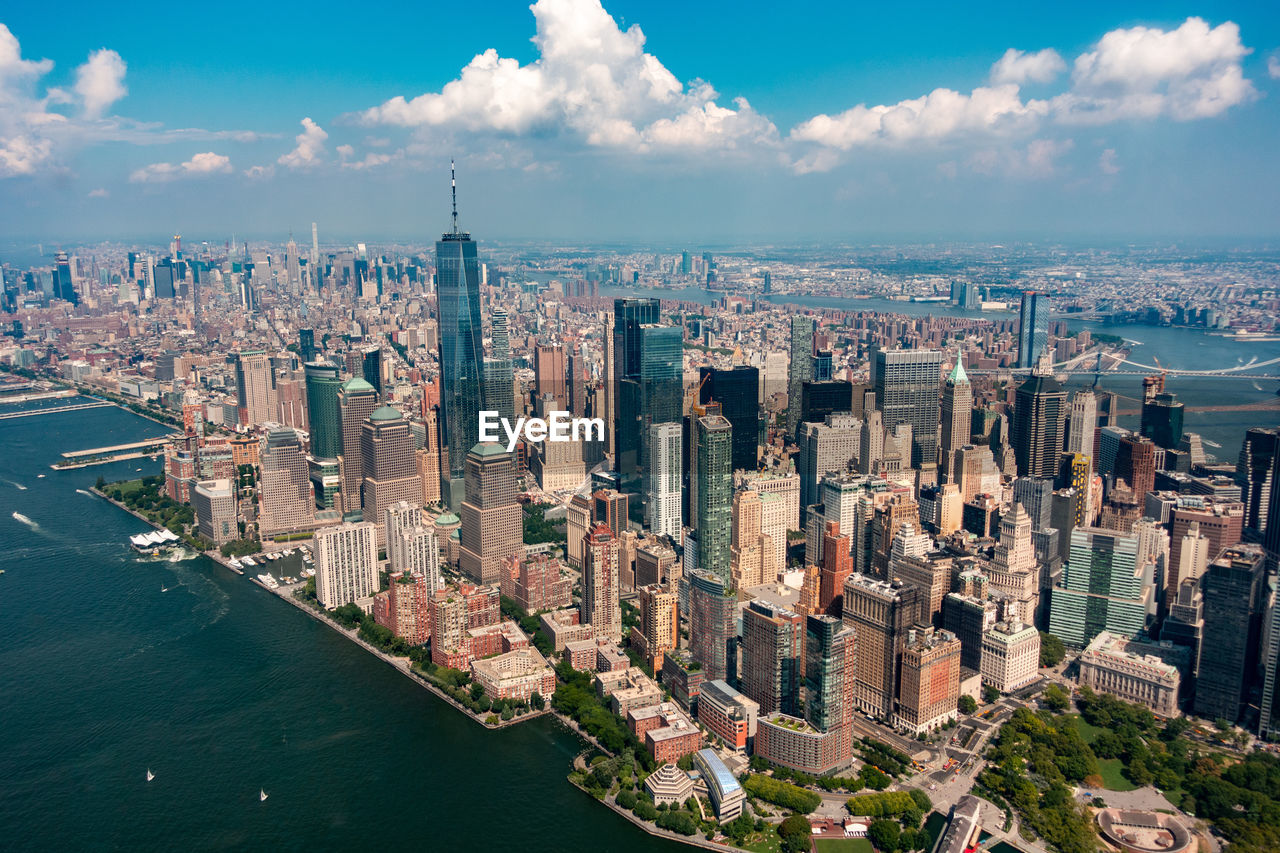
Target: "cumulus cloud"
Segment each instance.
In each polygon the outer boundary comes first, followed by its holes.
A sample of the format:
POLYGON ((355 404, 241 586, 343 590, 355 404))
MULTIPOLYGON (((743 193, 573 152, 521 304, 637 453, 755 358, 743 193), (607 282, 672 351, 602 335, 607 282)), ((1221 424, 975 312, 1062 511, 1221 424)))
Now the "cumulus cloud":
POLYGON ((1271 79, 1280 79, 1280 56, 1272 55, 1268 60, 1268 73, 1271 79))
POLYGON ((1115 149, 1109 148, 1102 151, 1099 158, 1099 168, 1102 173, 1108 175, 1113 175, 1118 173, 1122 169, 1119 165, 1115 149))
POLYGON ((364 123, 517 135, 568 130, 591 146, 643 151, 658 149, 723 149, 776 141, 776 127, 739 97, 730 108, 719 104, 717 92, 699 80, 685 86, 655 56, 644 51, 645 37, 638 25, 622 31, 597 0, 539 0, 531 6, 536 25, 535 43, 540 57, 525 66, 490 49, 475 56, 455 79, 439 90, 410 98, 396 97, 359 115, 364 123))
POLYGON ((104 188, 96 188, 88 193, 88 198, 105 198, 109 197, 109 192, 104 188))
POLYGON ((130 182, 162 182, 184 177, 197 177, 232 172, 232 167, 229 157, 211 152, 196 153, 190 160, 176 165, 166 162, 152 164, 134 171, 130 176, 130 182))
POLYGON ((990 76, 991 82, 998 85, 1010 83, 1020 85, 1030 82, 1039 83, 1046 83, 1054 79, 1068 67, 1056 50, 1047 48, 1034 53, 1028 53, 1011 48, 993 65, 990 76))
MULTIPOLYGON (((819 114, 792 129, 789 140, 800 144, 802 153, 791 165, 798 173, 832 168, 842 160, 831 153, 874 144, 899 145, 920 142, 954 142, 965 138, 998 137, 1039 132, 1048 123, 1075 125, 1167 117, 1180 121, 1210 118, 1258 97, 1254 84, 1243 76, 1242 60, 1251 50, 1242 44, 1238 26, 1230 21, 1212 28, 1201 18, 1189 18, 1174 31, 1140 26, 1107 32, 1092 49, 1075 58, 1068 90, 1044 100, 1023 99, 1021 84, 1050 82, 1067 67, 1061 56, 1050 48, 1031 54, 1010 48, 991 68, 990 85, 977 87, 967 94, 942 87, 922 97, 887 105, 859 105, 836 115, 819 114)), ((1021 154, 1022 172, 1037 172, 1032 150, 1021 154)), ((981 151, 975 153, 977 166, 985 168, 991 156, 981 151)))
POLYGON ((74 90, 81 100, 86 117, 96 118, 114 103, 127 95, 127 89, 123 82, 128 66, 116 51, 103 48, 91 53, 87 62, 77 68, 74 90))
POLYGON ((1072 140, 1033 139, 1023 148, 1013 146, 979 149, 969 156, 966 163, 972 171, 985 175, 1019 178, 1040 179, 1052 177, 1060 171, 1059 159, 1074 147, 1072 140))
POLYGON ((322 162, 325 149, 325 141, 329 135, 308 116, 301 120, 303 131, 295 137, 296 148, 278 158, 277 163, 291 169, 302 169, 314 167, 322 162))

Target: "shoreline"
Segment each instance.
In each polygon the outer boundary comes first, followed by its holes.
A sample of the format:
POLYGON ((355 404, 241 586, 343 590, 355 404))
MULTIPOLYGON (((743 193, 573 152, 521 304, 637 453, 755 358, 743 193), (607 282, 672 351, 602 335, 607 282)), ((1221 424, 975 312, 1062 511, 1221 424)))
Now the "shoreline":
POLYGON ((566 781, 589 798, 603 805, 611 811, 624 818, 637 827, 654 837, 694 847, 726 853, 741 853, 742 848, 691 836, 687 836, 660 828, 654 824, 643 820, 630 811, 619 806, 607 795, 603 798, 597 799, 585 788, 566 777, 566 781))

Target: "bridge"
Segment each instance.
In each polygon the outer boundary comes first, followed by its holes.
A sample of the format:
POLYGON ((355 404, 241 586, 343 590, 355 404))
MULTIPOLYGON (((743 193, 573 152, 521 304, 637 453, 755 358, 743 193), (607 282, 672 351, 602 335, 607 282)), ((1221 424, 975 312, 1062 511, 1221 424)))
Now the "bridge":
POLYGON ((114 406, 116 404, 106 401, 97 401, 93 402, 76 404, 71 405, 28 410, 0 414, 0 420, 37 416, 114 406))

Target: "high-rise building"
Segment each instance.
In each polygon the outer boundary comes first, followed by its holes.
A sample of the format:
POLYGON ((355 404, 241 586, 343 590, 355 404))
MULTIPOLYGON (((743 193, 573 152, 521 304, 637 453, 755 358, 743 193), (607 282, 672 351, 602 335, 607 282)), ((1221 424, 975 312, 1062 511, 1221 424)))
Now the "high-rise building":
POLYGON ((450 507, 457 511, 464 497, 464 481, 468 454, 478 441, 479 431, 478 413, 485 407, 483 392, 484 373, 480 295, 481 273, 476 244, 468 233, 458 231, 455 188, 452 231, 444 233, 436 245, 439 328, 439 352, 442 422, 441 427, 448 463, 441 466, 446 482, 442 482, 442 495, 450 507))
POLYGON ((598 522, 584 538, 582 578, 582 622, 590 625, 596 638, 620 642, 622 635, 622 625, 620 605, 620 587, 619 542, 607 525, 598 522))
POLYGON ((958 356, 954 367, 944 382, 941 408, 940 463, 944 472, 951 472, 951 460, 957 450, 966 445, 970 444, 973 397, 972 387, 963 368, 963 356, 958 356))
POLYGON ((342 483, 341 488, 344 514, 350 516, 360 511, 362 507, 362 483, 364 475, 364 465, 361 453, 363 424, 378 407, 377 391, 363 379, 356 377, 344 382, 338 392, 338 404, 340 416, 341 468, 342 483))
POLYGON ((857 652, 857 676, 854 701, 859 710, 885 720, 892 719, 896 700, 902 651, 908 641, 908 631, 917 622, 920 592, 913 586, 882 581, 867 575, 855 573, 846 581, 843 604, 843 622, 856 632, 857 652))
POLYGON ((310 530, 314 527, 314 503, 307 462, 299 436, 294 429, 274 429, 269 433, 261 457, 261 473, 259 483, 259 534, 264 536, 310 530))
POLYGON ((310 363, 315 361, 316 352, 314 330, 313 328, 299 328, 298 333, 299 338, 298 345, 298 349, 299 355, 304 364, 310 363))
POLYGON ((1225 719, 1233 723, 1240 719, 1257 669, 1262 625, 1262 614, 1266 604, 1266 562, 1263 550, 1254 546, 1229 547, 1212 561, 1203 580, 1204 600, 1204 630, 1193 709, 1196 715, 1210 720, 1225 719))
POLYGON ((1266 532, 1273 499, 1280 487, 1277 483, 1277 472, 1280 468, 1276 460, 1280 453, 1280 428, 1251 428, 1246 433, 1238 458, 1235 479, 1241 490, 1241 500, 1244 506, 1243 528, 1261 536, 1266 532))
POLYGON ((660 319, 660 300, 648 298, 620 298, 615 300, 612 331, 611 372, 607 386, 614 413, 613 434, 615 468, 633 494, 638 492, 641 479, 643 399, 641 380, 644 346, 641 327, 656 326, 660 319))
POLYGON ((819 576, 819 586, 818 607, 820 612, 839 617, 842 611, 844 586, 854 567, 851 543, 852 537, 842 533, 838 522, 827 521, 823 534, 822 558, 819 576))
POLYGON ((1072 395, 1068 415, 1068 424, 1065 450, 1069 453, 1085 455, 1092 458, 1094 454, 1094 442, 1097 425, 1097 398, 1091 390, 1085 389, 1076 392, 1072 395))
POLYGON ((1141 413, 1140 430, 1141 435, 1151 439, 1157 446, 1167 449, 1177 449, 1182 441, 1184 406, 1170 393, 1160 392, 1143 401, 1141 413))
MULTIPOLYGON (((500 308, 494 308, 491 312, 492 338, 492 358, 485 358, 483 363, 484 377, 484 389, 482 395, 487 409, 497 411, 499 416, 513 423, 515 418, 514 380, 509 338, 509 319, 506 311, 500 308)), ((566 405, 562 399, 560 405, 566 405)))
POLYGON ((361 351, 361 376, 375 389, 380 399, 383 395, 383 385, 382 376, 383 354, 380 347, 374 346, 361 351))
POLYGON ((649 442, 653 425, 668 423, 680 424, 682 420, 683 345, 681 328, 675 326, 645 325, 640 328, 641 354, 638 398, 629 395, 626 400, 639 399, 639 453, 637 460, 638 483, 632 482, 624 475, 622 491, 636 496, 630 509, 636 521, 644 519, 644 498, 649 486, 643 480, 648 471, 648 459, 651 453, 649 442))
POLYGON ((1047 332, 1049 308, 1047 294, 1034 291, 1024 291, 1021 300, 1017 366, 1021 368, 1035 368, 1040 357, 1047 347, 1047 332))
POLYGON ((55 257, 54 280, 54 294, 57 298, 68 302, 73 305, 79 305, 79 297, 75 289, 69 257, 65 251, 58 251, 55 257))
POLYGON ((981 670, 982 682, 991 686, 1002 693, 1010 693, 1021 689, 1034 682, 1038 677, 1038 673, 1041 639, 1039 633, 1033 625, 1013 621, 998 623, 982 635, 981 670))
POLYGON ((1020 503, 1015 503, 1012 512, 1007 512, 1000 520, 999 541, 995 548, 989 570, 990 586, 993 591, 1007 595, 1016 608, 1016 620, 1033 625, 1038 608, 1040 577, 1032 535, 1032 521, 1020 503))
POLYGON ((387 543, 387 554, 390 570, 399 571, 407 569, 408 555, 398 551, 401 540, 401 534, 423 525, 423 514, 421 505, 407 501, 399 501, 385 507, 381 515, 385 526, 383 534, 387 543))
POLYGON ((1049 631, 1057 636, 1068 646, 1083 648, 1099 633, 1104 630, 1118 636, 1133 637, 1145 628, 1149 609, 1153 608, 1151 578, 1144 578, 1143 567, 1138 564, 1138 536, 1094 528, 1075 528, 1071 533, 1069 561, 1064 571, 1063 584, 1052 590, 1049 631))
POLYGON ((882 414, 884 428, 891 430, 904 423, 912 426, 911 467, 936 466, 938 460, 937 436, 940 419, 939 390, 943 352, 933 350, 888 350, 876 349, 874 356, 873 370, 876 407, 882 414))
POLYGON ((638 586, 639 624, 631 629, 631 645, 638 648, 651 665, 655 673, 662 671, 662 659, 665 654, 678 646, 679 634, 678 595, 659 583, 638 586))
POLYGON ((824 423, 801 423, 797 441, 799 450, 797 466, 800 480, 800 507, 806 507, 818 502, 821 481, 826 475, 846 473, 859 463, 863 423, 850 414, 834 414, 826 417, 824 423))
POLYGON ((342 451, 341 438, 341 415, 338 396, 342 383, 338 367, 328 362, 309 362, 304 365, 311 454, 314 458, 336 460, 342 451))
POLYGON ((728 371, 707 367, 700 368, 700 402, 704 404, 713 400, 721 405, 721 413, 730 423, 733 429, 732 452, 732 469, 754 471, 758 465, 760 423, 759 394, 759 370, 755 367, 740 365, 728 371))
POLYGON ((317 599, 322 606, 332 609, 348 603, 359 603, 377 592, 379 584, 377 569, 377 523, 365 522, 328 527, 317 532, 314 539, 317 599))
POLYGON ((691 654, 704 668, 706 681, 736 679, 737 599, 734 593, 726 589, 726 581, 718 575, 702 570, 695 570, 689 574, 689 611, 690 615, 689 646, 691 654))
POLYGON ((390 573, 388 590, 375 596, 373 603, 373 614, 376 622, 391 631, 395 636, 404 638, 410 645, 422 645, 430 640, 430 622, 431 600, 437 588, 430 577, 421 573, 405 571, 394 571, 390 573))
POLYGON ((1240 501, 1207 499, 1196 496, 1181 497, 1171 511, 1169 520, 1170 538, 1170 551, 1167 570, 1167 588, 1169 596, 1175 595, 1184 577, 1180 574, 1185 566, 1198 565, 1198 561, 1189 563, 1181 555, 1188 534, 1194 525, 1200 536, 1207 540, 1206 559, 1211 562, 1224 550, 1240 542, 1242 537, 1244 514, 1244 506, 1240 501))
POLYGON ((817 731, 835 736, 836 743, 830 745, 835 760, 847 760, 852 750, 854 701, 857 679, 857 657, 860 652, 856 631, 837 618, 824 615, 810 615, 805 618, 804 690, 805 694, 805 720, 817 731))
POLYGON ((731 573, 735 588, 741 589, 753 587, 764 583, 762 538, 761 527, 763 511, 761 494, 745 488, 734 493, 732 508, 731 573))
POLYGON ((731 580, 731 552, 733 483, 731 462, 732 440, 732 428, 728 420, 718 415, 707 415, 697 420, 696 425, 698 440, 696 466, 697 489, 698 555, 698 568, 716 575, 727 585, 731 580))
POLYGON ((840 413, 852 413, 854 405, 852 384, 845 381, 811 381, 801 382, 800 407, 800 416, 801 424, 823 422, 830 415, 840 413))
POLYGON ((556 401, 559 407, 563 409, 569 405, 566 377, 565 354, 563 346, 550 344, 538 344, 534 353, 535 394, 540 398, 550 394, 556 401))
POLYGON ((910 630, 902 654, 899 695, 894 721, 895 726, 918 735, 936 729, 957 718, 961 641, 951 632, 929 628, 910 630))
POLYGON ((515 459, 497 443, 482 443, 474 446, 467 456, 465 483, 465 497, 459 514, 461 518, 459 564, 461 571, 477 583, 492 584, 499 580, 502 561, 511 555, 523 553, 522 511, 517 499, 515 459))
POLYGON ((768 714, 776 711, 795 716, 797 712, 801 677, 800 668, 801 650, 804 639, 804 619, 793 611, 759 600, 752 600, 742 612, 742 692, 759 704, 761 714, 768 714))
POLYGON ((649 527, 654 534, 669 536, 676 540, 683 525, 682 504, 682 429, 679 423, 662 423, 651 426, 648 486, 648 500, 646 504, 649 527))
POLYGON ((273 380, 270 358, 262 351, 243 351, 236 355, 236 376, 237 402, 240 424, 247 427, 275 420, 275 410, 273 380))
POLYGON ((1066 392, 1054 377, 1035 375, 1024 382, 1017 388, 1011 438, 1019 476, 1055 478, 1063 441, 1066 413, 1066 392))
POLYGON ((192 504, 197 520, 199 535, 216 546, 220 546, 238 537, 236 493, 231 480, 227 479, 198 481, 192 491, 192 504))
MULTIPOLYGON (((361 458, 364 475, 361 486, 363 510, 371 522, 381 520, 387 507, 399 502, 420 503, 422 495, 422 486, 418 471, 413 439, 408 423, 397 409, 384 405, 372 413, 362 425, 361 442, 361 458)), ((384 530, 378 541, 383 545, 385 534, 384 530)))
POLYGON ((788 400, 786 437, 788 441, 795 441, 801 422, 801 399, 803 383, 813 379, 813 344, 815 325, 813 318, 797 315, 791 317, 790 340, 790 359, 788 371, 788 400))

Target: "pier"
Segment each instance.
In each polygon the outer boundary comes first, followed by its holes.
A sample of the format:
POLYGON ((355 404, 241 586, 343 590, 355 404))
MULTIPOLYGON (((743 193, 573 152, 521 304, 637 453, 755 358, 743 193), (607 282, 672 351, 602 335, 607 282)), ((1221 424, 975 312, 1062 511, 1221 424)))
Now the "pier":
POLYGON ((105 401, 95 401, 93 402, 75 404, 71 405, 4 413, 0 414, 0 420, 4 420, 45 415, 114 406, 116 404, 105 401))
MULTIPOLYGON (((65 459, 72 461, 78 461, 88 458, 132 451, 142 451, 148 448, 159 448, 170 442, 170 437, 163 437, 131 443, 74 451, 63 452, 61 456, 65 459)), ((113 405, 108 402, 102 405, 113 405)))

